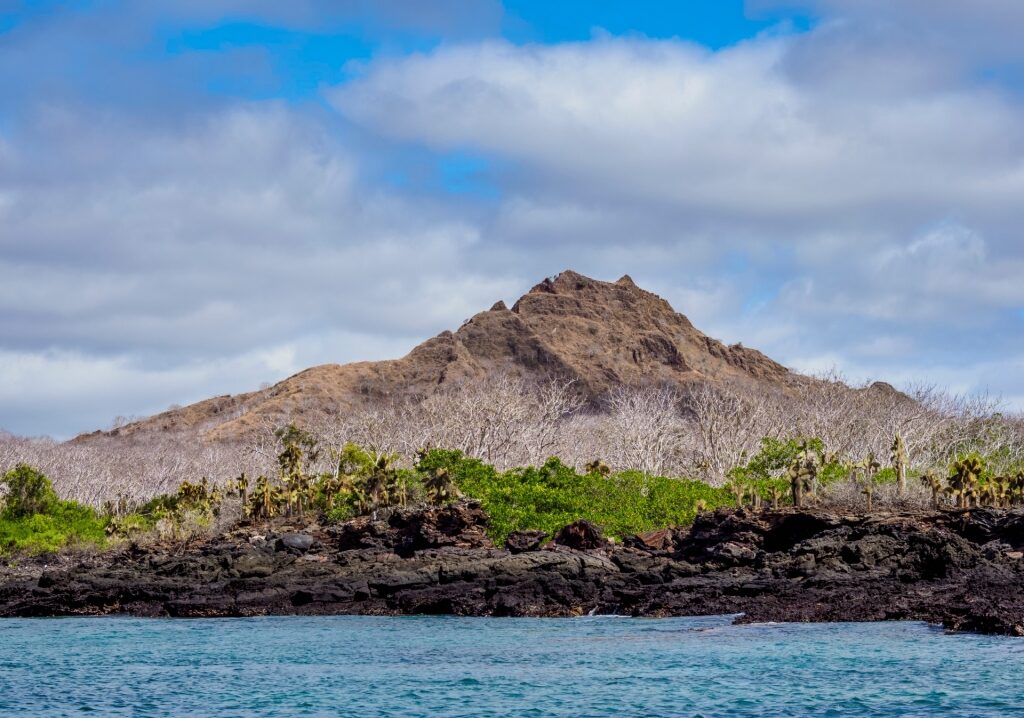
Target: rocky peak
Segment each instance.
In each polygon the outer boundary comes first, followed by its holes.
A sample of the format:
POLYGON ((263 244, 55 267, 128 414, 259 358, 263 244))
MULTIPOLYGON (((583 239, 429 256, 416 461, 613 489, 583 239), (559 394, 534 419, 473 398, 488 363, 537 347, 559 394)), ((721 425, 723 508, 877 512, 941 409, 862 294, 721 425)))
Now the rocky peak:
POLYGON ((468 382, 509 373, 538 380, 556 377, 574 380, 574 386, 591 401, 620 386, 667 385, 683 387, 702 382, 734 382, 783 387, 797 379, 785 368, 759 352, 737 345, 727 346, 697 330, 685 315, 676 312, 666 300, 637 286, 628 274, 610 283, 567 270, 537 284, 509 309, 502 300, 468 320, 456 332, 444 331, 397 360, 312 367, 266 390, 196 404, 132 424, 119 430, 119 437, 152 431, 186 433, 216 440, 232 440, 267 422, 291 417, 299 421, 303 413, 333 413, 406 396, 422 396, 468 382))

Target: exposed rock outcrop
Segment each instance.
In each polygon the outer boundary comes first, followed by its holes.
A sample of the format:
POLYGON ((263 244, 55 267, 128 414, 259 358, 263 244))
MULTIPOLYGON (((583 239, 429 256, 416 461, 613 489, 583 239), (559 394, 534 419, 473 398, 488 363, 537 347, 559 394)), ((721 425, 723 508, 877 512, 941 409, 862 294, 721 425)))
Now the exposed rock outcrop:
POLYGON ((529 379, 566 378, 590 401, 619 386, 666 385, 684 387, 703 382, 735 382, 779 389, 804 380, 758 351, 737 345, 728 346, 705 335, 661 298, 638 287, 627 275, 612 284, 566 271, 537 285, 509 309, 502 300, 466 321, 457 331, 446 331, 414 348, 408 355, 398 360, 315 366, 264 390, 235 396, 221 396, 138 421, 111 431, 83 435, 75 441, 88 441, 103 437, 140 438, 155 434, 231 442, 266 425, 327 412, 343 411, 399 397, 420 396, 501 374, 519 375, 529 379))
POLYGON ((396 512, 383 521, 361 519, 337 528, 247 527, 190 548, 136 547, 47 568, 42 561, 21 565, 0 577, 0 616, 31 616, 126 613, 143 616, 237 616, 271 614, 422 614, 568 616, 593 612, 645 616, 741 614, 740 621, 927 620, 957 630, 1024 635, 1024 512, 984 510, 899 515, 845 516, 787 510, 756 513, 726 510, 700 516, 691 528, 644 534, 619 546, 606 542, 594 526, 580 522, 560 531, 558 541, 538 546, 535 535, 510 536, 511 551, 494 547, 484 535, 488 519, 477 504, 465 503, 447 508, 396 512))

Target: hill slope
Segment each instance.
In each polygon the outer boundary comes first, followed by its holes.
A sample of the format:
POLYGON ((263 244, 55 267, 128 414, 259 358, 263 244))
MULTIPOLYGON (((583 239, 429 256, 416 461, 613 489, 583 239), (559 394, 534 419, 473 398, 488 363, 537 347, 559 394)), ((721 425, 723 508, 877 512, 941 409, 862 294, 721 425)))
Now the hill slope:
POLYGON ((729 381, 781 388, 800 378, 758 351, 737 345, 728 346, 702 333, 661 298, 640 288, 627 275, 613 283, 595 280, 568 270, 551 279, 545 279, 509 308, 501 302, 469 319, 456 332, 446 331, 422 343, 400 360, 315 366, 264 390, 240 395, 217 397, 145 419, 115 430, 82 435, 77 442, 101 435, 135 436, 151 432, 185 433, 213 440, 230 440, 244 436, 266 422, 277 423, 311 414, 336 413, 395 398, 421 395, 506 372, 537 379, 552 377, 574 379, 579 390, 593 401, 615 386, 655 384, 688 385, 695 383, 729 381))

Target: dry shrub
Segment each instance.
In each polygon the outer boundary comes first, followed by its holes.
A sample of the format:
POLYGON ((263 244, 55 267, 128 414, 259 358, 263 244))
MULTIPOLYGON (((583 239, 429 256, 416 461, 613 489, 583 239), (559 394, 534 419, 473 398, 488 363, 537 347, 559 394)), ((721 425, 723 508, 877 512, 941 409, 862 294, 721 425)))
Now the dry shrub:
MULTIPOLYGON (((886 465, 894 433, 901 432, 915 470, 937 469, 944 474, 952 457, 972 450, 990 456, 997 472, 1024 462, 1024 423, 1019 416, 1007 414, 993 398, 952 395, 930 386, 911 386, 904 394, 880 383, 850 387, 840 375, 828 374, 783 390, 763 390, 744 385, 695 385, 686 390, 666 387, 621 387, 595 403, 586 403, 572 381, 531 382, 516 376, 500 376, 484 382, 469 383, 416 400, 401 400, 346 414, 331 406, 302 425, 319 439, 323 450, 307 471, 334 471, 334 455, 349 441, 379 452, 398 453, 407 467, 424 447, 456 448, 501 468, 540 463, 552 455, 577 468, 600 458, 614 470, 637 469, 653 474, 697 478, 719 486, 730 468, 745 463, 758 449, 761 438, 821 437, 829 453, 852 462, 872 453, 886 465)), ((120 494, 137 503, 174 490, 182 481, 204 478, 219 484, 245 471, 250 477, 277 472, 278 443, 270 423, 238 444, 212 444, 185 434, 103 437, 66 443, 0 434, 0 472, 22 461, 46 472, 61 496, 98 506, 120 494)), ((837 505, 864 506, 856 487, 836 487, 827 498, 837 505)), ((900 500, 906 507, 929 504, 926 490, 913 482, 913 494, 900 500)), ((898 505, 882 488, 875 495, 875 505, 898 505)))
MULTIPOLYGON (((883 484, 876 487, 872 496, 873 510, 888 512, 929 510, 932 505, 931 491, 918 482, 913 481, 908 483, 906 494, 900 495, 895 484, 883 484)), ((860 484, 848 479, 831 485, 821 490, 820 503, 824 506, 834 510, 851 513, 863 513, 867 506, 867 499, 860 484)))

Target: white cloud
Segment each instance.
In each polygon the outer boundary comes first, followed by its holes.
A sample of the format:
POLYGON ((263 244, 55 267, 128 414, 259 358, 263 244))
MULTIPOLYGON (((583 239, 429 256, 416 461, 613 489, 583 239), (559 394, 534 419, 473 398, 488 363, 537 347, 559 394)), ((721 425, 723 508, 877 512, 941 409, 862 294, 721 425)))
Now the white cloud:
MULTIPOLYGON (((114 414, 140 414, 209 395, 248 389, 315 363, 398 356, 424 338, 567 267, 612 280, 625 273, 664 295, 709 334, 757 347, 784 363, 805 369, 843 368, 856 378, 920 379, 1020 395, 1024 254, 1018 229, 1024 224, 1024 108, 1018 87, 985 79, 988 64, 1020 61, 1021 5, 1014 0, 978 0, 982 4, 824 0, 811 3, 826 19, 810 34, 770 34, 715 52, 683 42, 609 38, 552 46, 515 46, 497 41, 444 46, 425 54, 371 60, 355 80, 327 92, 345 123, 311 106, 210 100, 183 103, 187 57, 148 76, 104 54, 105 80, 133 92, 107 104, 87 100, 98 78, 87 77, 80 97, 46 62, 39 65, 46 82, 13 73, 56 42, 79 43, 110 16, 72 15, 18 34, 0 56, 17 121, 0 130, 0 427, 67 434, 106 424, 114 414), (449 150, 484 156, 499 198, 439 197, 368 181, 384 155, 391 169, 449 150)), ((307 28, 324 9, 305 3, 292 12, 263 6, 250 13, 307 28)), ((400 2, 384 12, 421 27, 442 21, 400 2)), ((111 26, 122 49, 138 41, 136 18, 111 26)), ((204 6, 214 20, 236 7, 231 3, 204 6)))
POLYGON ((337 88, 330 96, 345 115, 392 137, 421 141, 439 149, 471 149, 496 153, 537 174, 533 181, 583 197, 663 204, 707 218, 777 222, 844 221, 866 211, 902 216, 937 205, 968 207, 1009 200, 1024 191, 1024 125, 1019 109, 992 92, 955 86, 927 89, 904 86, 901 95, 860 93, 849 99, 805 85, 786 71, 786 60, 803 40, 793 37, 759 39, 714 53, 679 42, 601 38, 589 43, 524 47, 495 42, 439 50, 428 54, 370 64, 362 79, 337 88))
POLYGON ((480 241, 479 228, 434 203, 402 198, 357 184, 354 158, 319 124, 284 106, 236 107, 195 117, 172 132, 112 117, 100 128, 94 118, 50 109, 32 134, 14 145, 13 161, 0 168, 0 278, 1 426, 17 431, 42 431, 48 415, 54 431, 64 435, 106 424, 114 414, 143 414, 210 394, 247 390, 313 364, 396 357, 430 334, 452 326, 531 281, 498 268, 482 274, 471 259, 480 241))
POLYGON ((900 373, 938 351, 952 364, 975 364, 996 353, 1022 351, 1016 310, 1024 301, 1020 282, 1024 259, 1018 236, 1024 211, 1024 107, 1013 93, 954 72, 927 47, 881 41, 876 27, 835 16, 810 34, 765 36, 716 52, 682 42, 600 37, 591 42, 526 47, 499 42, 479 43, 371 63, 358 79, 332 90, 329 97, 344 116, 399 141, 499 157, 506 167, 508 198, 490 226, 496 237, 520 243, 539 236, 605 268, 609 278, 627 271, 659 288, 706 331, 760 347, 785 363, 817 368, 862 362, 876 373, 900 373), (744 257, 746 267, 729 267, 726 258, 744 257))

